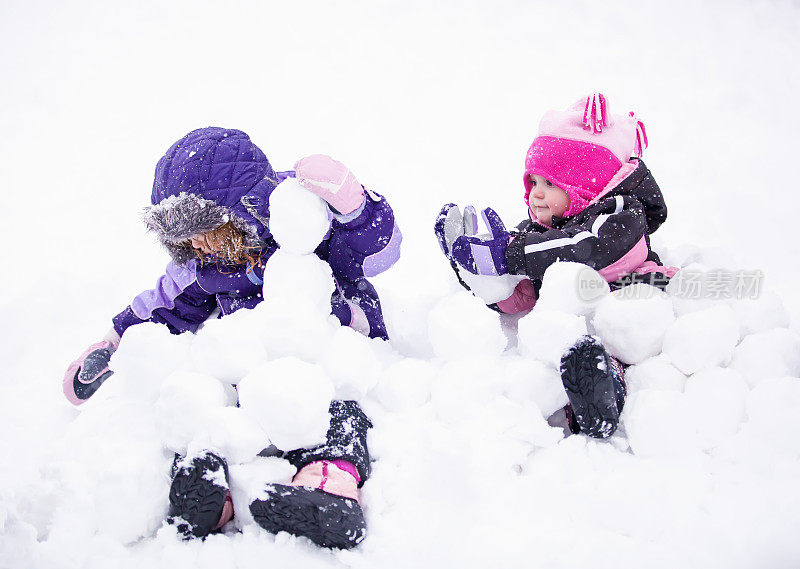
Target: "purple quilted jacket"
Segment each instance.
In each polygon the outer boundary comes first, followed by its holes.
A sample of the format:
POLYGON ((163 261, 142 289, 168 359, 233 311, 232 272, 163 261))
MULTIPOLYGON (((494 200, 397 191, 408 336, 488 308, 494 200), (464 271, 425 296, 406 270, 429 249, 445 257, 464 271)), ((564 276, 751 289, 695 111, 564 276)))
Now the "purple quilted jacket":
MULTIPOLYGON (((148 229, 155 232, 173 259, 153 289, 139 294, 113 321, 115 329, 121 336, 129 326, 148 321, 163 323, 174 333, 194 331, 219 308, 219 315, 229 314, 240 308, 252 308, 262 300, 263 264, 248 273, 245 266, 222 266, 212 263, 200 264, 187 241, 190 236, 214 229, 229 221, 245 235, 245 244, 261 247, 261 258, 265 263, 278 247, 269 230, 269 196, 280 181, 295 174, 291 171, 276 173, 263 153, 245 133, 237 130, 210 127, 193 131, 172 145, 157 164, 151 200, 153 205, 145 210, 144 219, 148 229)), ((401 237, 391 208, 385 198, 366 190, 366 199, 360 208, 345 217, 332 212, 331 230, 315 253, 330 264, 335 279, 331 300, 332 312, 346 326, 350 326, 372 337, 387 338, 378 295, 366 278, 378 274, 392 265, 399 257, 401 237)))

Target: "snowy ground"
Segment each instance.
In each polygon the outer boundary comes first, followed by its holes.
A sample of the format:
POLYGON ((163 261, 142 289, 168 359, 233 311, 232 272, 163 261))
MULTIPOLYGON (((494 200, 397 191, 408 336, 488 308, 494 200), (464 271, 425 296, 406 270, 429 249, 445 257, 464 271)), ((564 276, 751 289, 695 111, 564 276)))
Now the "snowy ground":
MULTIPOLYGON (((58 3, 7 1, 0 4, 0 186, 6 206, 0 213, 4 251, 0 415, 0 567, 424 567, 445 564, 463 567, 795 567, 800 561, 799 341, 794 196, 800 86, 800 10, 786 2, 349 3, 58 3), (392 270, 376 279, 393 342, 390 347, 329 326, 291 328, 289 343, 268 323, 286 320, 280 302, 215 323, 196 336, 171 337, 155 325, 132 328, 116 357, 116 381, 78 412, 63 399, 59 381, 67 363, 107 330, 110 318, 160 274, 167 257, 144 232, 136 214, 147 203, 156 159, 182 133, 210 124, 247 130, 279 170, 311 152, 330 153, 348 164, 364 183, 390 198, 404 233, 403 257, 392 270), (665 194, 671 215, 653 241, 670 263, 765 271, 765 293, 759 301, 689 303, 660 295, 644 299, 605 296, 596 306, 579 306, 566 293, 520 323, 519 347, 508 349, 496 317, 459 291, 430 230, 443 202, 494 206, 509 225, 523 218, 521 164, 541 114, 592 90, 604 90, 615 110, 636 110, 646 123, 651 146, 644 156, 665 194), (171 445, 213 443, 230 453, 239 501, 262 477, 286 477, 281 461, 249 460, 260 430, 282 427, 236 412, 217 379, 235 381, 253 373, 274 377, 319 363, 324 374, 303 373, 311 409, 328 389, 360 397, 376 425, 369 442, 377 463, 362 495, 369 521, 369 536, 355 552, 329 553, 287 536, 269 536, 240 516, 239 525, 202 543, 183 543, 163 527, 171 445), (559 346, 587 325, 638 366, 632 369, 623 431, 605 443, 561 435, 542 418, 562 403, 552 362, 559 346), (356 375, 347 364, 356 354, 362 362, 356 375)), ((569 280, 567 271, 552 277, 552 291, 569 280)), ((291 400, 297 390, 293 383, 275 395, 291 400)), ((275 287, 293 277, 277 272, 275 287)))

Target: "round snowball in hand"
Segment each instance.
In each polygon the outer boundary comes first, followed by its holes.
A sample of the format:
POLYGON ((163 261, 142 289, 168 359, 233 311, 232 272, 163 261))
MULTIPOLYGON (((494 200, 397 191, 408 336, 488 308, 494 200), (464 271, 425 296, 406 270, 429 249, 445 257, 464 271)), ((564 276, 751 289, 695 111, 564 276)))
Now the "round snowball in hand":
POLYGON ((322 199, 302 187, 295 179, 289 178, 279 184, 271 194, 269 199, 270 217, 269 226, 272 234, 283 250, 298 254, 305 254, 312 253, 327 234, 330 226, 330 219, 328 207, 322 199))

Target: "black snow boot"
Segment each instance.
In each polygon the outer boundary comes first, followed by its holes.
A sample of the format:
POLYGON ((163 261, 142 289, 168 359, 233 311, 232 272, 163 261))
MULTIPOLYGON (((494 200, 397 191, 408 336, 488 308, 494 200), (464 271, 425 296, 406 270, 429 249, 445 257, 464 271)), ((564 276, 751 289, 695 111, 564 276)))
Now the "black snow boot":
POLYGON ((626 394, 622 364, 609 355, 599 341, 590 336, 584 336, 570 348, 561 360, 561 378, 570 402, 565 409, 570 429, 574 433, 582 433, 595 438, 606 438, 612 435, 617 429, 626 394))
POLYGON ((257 523, 272 534, 284 531, 294 535, 306 537, 319 546, 328 548, 349 549, 359 544, 365 537, 366 525, 363 512, 357 500, 357 490, 370 475, 370 461, 367 446, 367 431, 373 425, 355 401, 332 401, 329 409, 330 426, 326 436, 326 443, 315 448, 293 450, 284 455, 299 471, 291 485, 271 484, 265 487, 265 497, 251 503, 250 510, 257 523))
POLYGON ((169 493, 168 523, 177 526, 178 531, 187 539, 205 537, 217 529, 232 516, 232 505, 229 494, 229 475, 226 460, 211 451, 205 451, 199 455, 189 458, 176 455, 172 468, 172 482, 169 493), (227 519, 223 519, 223 513, 227 519))

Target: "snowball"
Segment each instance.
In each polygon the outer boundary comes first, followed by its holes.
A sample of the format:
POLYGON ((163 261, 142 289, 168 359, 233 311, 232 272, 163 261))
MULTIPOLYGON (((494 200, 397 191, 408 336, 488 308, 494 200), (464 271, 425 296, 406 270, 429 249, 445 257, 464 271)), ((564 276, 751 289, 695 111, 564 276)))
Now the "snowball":
POLYGON ((235 384, 251 370, 268 357, 259 333, 260 324, 255 319, 252 311, 243 309, 224 318, 207 321, 193 338, 190 351, 190 355, 194 369, 201 373, 208 374, 226 383, 235 384))
POLYGON ((540 409, 544 417, 548 417, 568 403, 568 399, 559 372, 551 367, 537 360, 521 357, 508 358, 501 370, 498 380, 502 381, 504 386, 504 394, 511 400, 519 403, 532 402, 540 409))
POLYGON ((485 275, 475 275, 463 269, 459 269, 459 274, 464 282, 468 285, 472 293, 481 298, 485 304, 492 304, 507 299, 513 292, 519 282, 527 278, 523 276, 507 274, 499 276, 485 275))
POLYGON ((719 306, 723 302, 728 302, 722 299, 709 297, 704 290, 709 268, 704 265, 693 263, 684 267, 670 279, 665 291, 672 300, 675 313, 678 317, 694 312, 700 311, 719 306))
POLYGON ((743 336, 755 333, 764 332, 776 328, 788 328, 790 323, 790 316, 780 297, 773 293, 764 293, 756 299, 742 299, 733 301, 732 305, 740 324, 741 332, 743 336))
POLYGON ((318 362, 322 355, 320 348, 329 342, 335 330, 340 326, 338 320, 329 314, 323 314, 314 307, 307 304, 290 305, 277 298, 264 300, 257 308, 262 322, 260 337, 271 357, 295 356, 311 362, 318 362))
POLYGON ((534 358, 549 365, 555 369, 559 369, 562 355, 581 337, 587 333, 586 321, 584 317, 557 311, 542 310, 537 307, 532 312, 521 319, 518 325, 518 344, 520 353, 527 357, 534 358))
POLYGON ((243 463, 254 459, 259 452, 270 445, 270 439, 261 426, 254 418, 240 407, 215 407, 206 416, 205 422, 197 429, 187 445, 187 452, 202 449, 214 449, 227 459, 229 464, 243 463))
POLYGON ((692 374, 706 367, 725 365, 730 361, 734 348, 739 340, 738 322, 731 308, 726 305, 719 306, 687 314, 678 318, 667 331, 663 345, 663 350, 670 358, 673 364, 685 374, 692 374))
POLYGON ((647 359, 638 364, 631 366, 625 370, 624 377, 629 395, 645 389, 661 391, 668 391, 683 392, 686 381, 686 377, 669 362, 669 358, 659 355, 652 358, 647 359))
POLYGON ((284 450, 289 450, 310 446, 324 442, 329 423, 328 409, 334 394, 334 387, 320 366, 305 362, 295 357, 285 357, 264 364, 246 376, 238 385, 240 407, 261 425, 274 445, 284 450))
POLYGON ((635 364, 655 355, 661 351, 665 333, 675 319, 671 302, 663 292, 656 288, 645 284, 636 284, 618 290, 606 296, 599 302, 592 323, 599 337, 610 354, 626 363, 635 364))
POLYGON ((558 262, 551 265, 545 271, 537 303, 541 309, 550 310, 556 310, 584 316, 591 315, 602 298, 610 292, 609 285, 599 273, 590 267, 580 263, 568 262, 558 262))
POLYGON ((328 343, 333 332, 340 325, 335 317, 331 316, 330 296, 335 289, 330 266, 314 255, 301 256, 279 249, 270 257, 265 268, 263 289, 264 301, 253 310, 260 327, 260 338, 271 357, 294 356, 311 361, 317 361, 321 357, 320 348, 328 343))
POLYGON ((163 444, 174 452, 185 453, 189 443, 201 429, 205 428, 213 409, 219 408, 233 403, 232 398, 221 383, 212 377, 202 374, 184 371, 176 371, 166 378, 162 385, 156 405, 157 416, 163 444))
POLYGON ((269 197, 269 207, 270 213, 269 228, 272 235, 284 250, 300 254, 312 253, 324 238, 329 230, 330 226, 329 210, 325 201, 304 188, 293 178, 288 178, 276 187, 269 197))
POLYGON ((800 337, 793 331, 781 328, 746 336, 735 350, 729 367, 742 373, 749 386, 755 386, 764 380, 777 377, 788 376, 800 376, 800 337))
POLYGON ((376 398, 387 410, 397 412, 407 411, 423 405, 430 399, 431 391, 431 385, 437 372, 437 366, 423 360, 410 358, 406 358, 396 362, 388 367, 381 375, 373 391, 376 398))
POLYGON ((443 299, 437 303, 430 313, 428 319, 428 334, 436 355, 445 358, 455 358, 474 355, 499 355, 505 348, 507 341, 496 314, 485 306, 483 302, 468 292, 463 291, 443 299))
POLYGON ((331 269, 329 265, 314 255, 297 255, 288 251, 277 250, 268 260, 265 266, 263 292, 265 301, 276 297, 286 304, 308 304, 328 313, 330 309, 330 297, 335 288, 331 269))
POLYGON ((323 352, 322 363, 336 390, 336 399, 361 399, 376 383, 385 365, 384 361, 390 354, 390 349, 387 343, 381 340, 373 340, 350 328, 341 326, 333 332, 332 337, 326 346, 320 347, 323 352))
POLYGON ((737 371, 715 367, 705 369, 689 377, 686 383, 685 393, 693 423, 697 430, 700 443, 706 449, 713 448, 732 435, 737 432, 744 418, 745 402, 748 395, 748 389, 742 377, 737 371))
POLYGON ((119 347, 112 357, 110 365, 115 374, 103 387, 99 394, 105 391, 107 395, 118 394, 124 397, 154 402, 159 395, 162 381, 174 371, 185 367, 188 362, 189 347, 192 339, 191 334, 173 335, 165 325, 146 322, 127 329, 121 340, 119 347))
POLYGON ((645 389, 630 396, 626 401, 621 418, 631 449, 637 456, 646 457, 680 455, 699 450, 700 446, 694 424, 690 419, 690 408, 685 395, 671 391, 658 391, 645 389))

